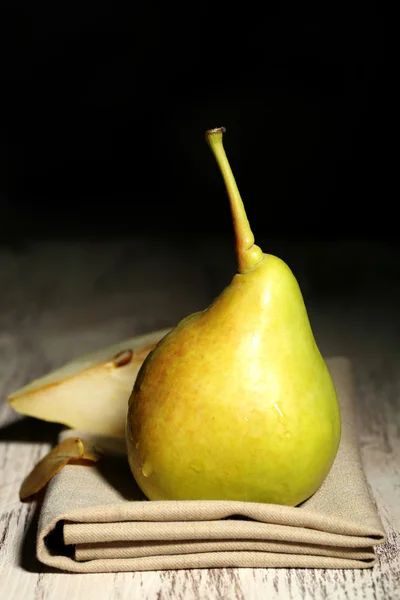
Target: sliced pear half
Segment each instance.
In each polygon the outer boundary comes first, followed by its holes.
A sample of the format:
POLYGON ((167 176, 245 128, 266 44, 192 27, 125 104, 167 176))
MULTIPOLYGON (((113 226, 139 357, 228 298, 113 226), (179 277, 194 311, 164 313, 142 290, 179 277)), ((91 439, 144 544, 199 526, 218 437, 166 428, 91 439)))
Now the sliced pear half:
POLYGON ((108 347, 86 354, 71 361, 46 375, 35 380, 9 395, 8 402, 16 412, 42 420, 64 424, 68 427, 102 435, 124 437, 125 433, 125 423, 128 400, 140 367, 148 354, 161 338, 168 334, 169 328, 122 341, 108 347))

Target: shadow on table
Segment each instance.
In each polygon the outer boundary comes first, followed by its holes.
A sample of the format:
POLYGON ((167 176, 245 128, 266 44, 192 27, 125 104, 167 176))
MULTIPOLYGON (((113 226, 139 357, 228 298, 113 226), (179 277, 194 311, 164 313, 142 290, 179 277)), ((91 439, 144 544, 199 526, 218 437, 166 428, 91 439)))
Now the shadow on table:
POLYGON ((53 444, 57 442, 59 432, 65 427, 62 425, 43 421, 29 417, 21 417, 21 418, 0 428, 0 443, 18 442, 45 443, 53 444))
POLYGON ((38 523, 38 519, 43 498, 45 492, 44 490, 36 496, 35 500, 31 500, 32 506, 28 513, 34 512, 24 533, 24 534, 19 551, 19 566, 24 570, 33 573, 60 573, 60 571, 45 565, 38 560, 36 554, 36 544, 38 523))

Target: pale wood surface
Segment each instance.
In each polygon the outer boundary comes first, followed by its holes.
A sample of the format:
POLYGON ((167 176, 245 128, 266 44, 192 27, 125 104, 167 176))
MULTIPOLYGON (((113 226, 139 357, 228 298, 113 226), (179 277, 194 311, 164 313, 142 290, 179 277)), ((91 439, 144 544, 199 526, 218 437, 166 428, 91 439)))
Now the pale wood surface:
POLYGON ((374 569, 355 571, 234 569, 81 575, 52 572, 35 560, 36 509, 35 504, 19 503, 18 490, 22 479, 56 439, 59 426, 15 416, 4 401, 7 393, 78 354, 129 336, 172 325, 188 313, 206 306, 231 277, 234 259, 229 241, 220 242, 216 256, 207 242, 178 240, 168 244, 166 240, 141 238, 127 242, 34 244, 22 248, 0 249, 0 596, 6 600, 67 599, 103 600, 132 598, 157 599, 315 598, 384 599, 400 598, 400 378, 399 259, 391 247, 357 244, 325 245, 323 250, 303 246, 300 251, 276 243, 268 250, 288 260, 301 283, 319 345, 326 355, 345 354, 353 358, 359 392, 359 430, 365 470, 388 535, 387 544, 377 548, 378 561, 374 569))

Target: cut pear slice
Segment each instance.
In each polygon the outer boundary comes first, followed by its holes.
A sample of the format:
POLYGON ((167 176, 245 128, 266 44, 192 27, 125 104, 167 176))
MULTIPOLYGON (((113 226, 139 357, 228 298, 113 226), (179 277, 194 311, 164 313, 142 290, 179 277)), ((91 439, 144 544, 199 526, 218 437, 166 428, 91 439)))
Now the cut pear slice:
POLYGON ((19 494, 22 501, 34 495, 46 486, 48 482, 68 464, 81 459, 93 463, 99 462, 103 455, 101 449, 79 438, 68 438, 54 448, 36 464, 34 468, 22 483, 19 494))
POLYGON ((110 346, 79 357, 74 360, 42 377, 37 379, 8 396, 8 402, 16 412, 39 419, 63 424, 71 428, 109 436, 125 437, 125 422, 128 402, 138 371, 149 352, 171 329, 165 329, 122 341, 110 346))

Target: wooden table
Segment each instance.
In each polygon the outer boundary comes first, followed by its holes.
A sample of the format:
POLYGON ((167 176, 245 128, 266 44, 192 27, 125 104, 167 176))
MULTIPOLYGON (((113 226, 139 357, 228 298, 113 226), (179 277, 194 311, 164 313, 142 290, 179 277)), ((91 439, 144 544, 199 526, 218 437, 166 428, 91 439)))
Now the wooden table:
POLYGON ((234 257, 229 240, 168 240, 139 237, 125 242, 87 242, 33 243, 23 247, 0 249, 0 598, 9 600, 58 599, 100 600, 134 598, 175 599, 305 598, 390 599, 400 598, 400 290, 400 257, 390 245, 357 243, 288 246, 275 241, 263 246, 286 259, 292 267, 302 287, 317 340, 324 355, 345 354, 353 359, 357 379, 359 403, 359 430, 365 471, 387 532, 387 542, 377 549, 377 565, 371 570, 350 571, 234 569, 80 575, 51 571, 36 561, 34 544, 37 506, 19 502, 18 491, 22 479, 56 440, 59 426, 16 416, 4 400, 9 392, 78 354, 136 334, 172 325, 188 313, 204 307, 230 279, 234 269, 234 257))

